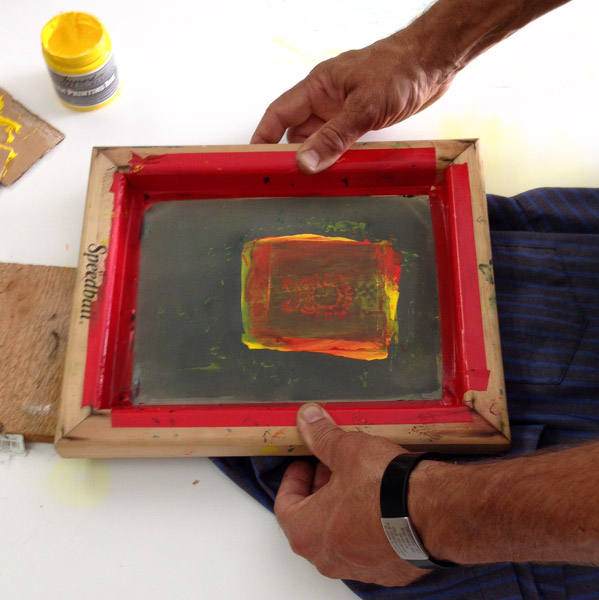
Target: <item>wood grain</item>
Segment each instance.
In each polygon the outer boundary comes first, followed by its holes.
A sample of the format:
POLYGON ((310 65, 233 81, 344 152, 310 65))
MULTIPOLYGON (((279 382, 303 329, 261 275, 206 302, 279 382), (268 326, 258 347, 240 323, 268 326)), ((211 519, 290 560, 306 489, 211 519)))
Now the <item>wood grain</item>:
MULTIPOLYGON (((298 456, 310 454, 303 444, 297 428, 289 426, 237 427, 192 427, 188 428, 156 427, 120 428, 111 426, 109 410, 99 410, 92 413, 65 436, 60 437, 56 443, 57 450, 62 457, 89 458, 178 457, 227 456, 298 456)), ((507 449, 506 438, 482 417, 472 410, 472 422, 392 425, 359 425, 341 427, 346 431, 357 431, 389 439, 412 451, 424 451, 433 449, 437 452, 452 453, 484 454, 501 452, 507 449)))
POLYGON ((490 372, 488 390, 483 392, 471 391, 466 393, 463 400, 464 404, 481 415, 509 440, 510 434, 500 340, 492 255, 486 196, 483 177, 482 163, 477 141, 471 145, 455 159, 454 164, 468 164, 475 236, 479 284, 487 366, 490 372))
MULTIPOLYGON (((109 411, 81 407, 89 322, 79 318, 78 306, 74 306, 71 313, 68 350, 60 413, 55 442, 58 452, 65 457, 225 456, 246 455, 298 455, 306 453, 295 427, 269 428, 260 427, 162 428, 119 428, 111 426, 109 411)), ((469 423, 423 424, 344 427, 383 436, 412 450, 434 449, 446 452, 487 453, 505 451, 509 445, 509 429, 506 410, 496 308, 493 302, 483 300, 494 298, 494 284, 480 272, 479 277, 488 368, 492 371, 487 392, 469 392, 463 402, 471 409, 473 421, 469 423)), ((128 174, 131 168, 130 160, 134 154, 140 157, 178 153, 281 151, 294 151, 298 145, 268 145, 264 146, 216 146, 133 148, 95 148, 93 154, 81 247, 86 249, 89 244, 108 244, 113 206, 112 181, 115 173, 128 174)), ((470 176, 478 264, 492 265, 483 182, 476 142, 472 140, 448 140, 428 142, 392 142, 359 144, 354 147, 361 149, 390 148, 435 148, 437 177, 442 180, 449 165, 467 163, 470 176)), ((77 298, 82 297, 84 265, 82 261, 75 293, 77 298)), ((104 270, 103 255, 98 266, 99 273, 104 270)))
MULTIPOLYGON (((59 438, 89 416, 92 409, 81 406, 83 387, 85 358, 87 354, 87 345, 89 321, 80 319, 81 301, 85 284, 86 263, 81 256, 91 244, 107 245, 111 230, 113 203, 113 195, 110 190, 117 167, 106 155, 94 147, 87 193, 85 215, 80 247, 80 260, 72 293, 73 299, 69 325, 69 341, 66 355, 65 370, 66 378, 62 390, 58 423, 55 433, 55 439, 59 438)), ((98 268, 98 273, 104 273, 106 256, 102 255, 98 268)))
POLYGON ((0 433, 22 433, 27 441, 52 441, 55 429, 62 381, 72 295, 75 278, 75 269, 69 268, 38 266, 0 263, 0 433))

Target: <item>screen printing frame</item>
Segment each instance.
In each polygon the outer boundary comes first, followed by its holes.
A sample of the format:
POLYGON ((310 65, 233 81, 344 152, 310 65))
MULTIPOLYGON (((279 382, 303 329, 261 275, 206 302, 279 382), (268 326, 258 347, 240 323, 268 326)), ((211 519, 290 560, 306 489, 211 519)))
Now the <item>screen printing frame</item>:
POLYGON ((443 356, 443 397, 437 402, 325 402, 326 407, 342 428, 383 436, 412 450, 479 453, 504 451, 509 445, 510 436, 500 348, 487 211, 478 146, 475 140, 446 141, 357 144, 334 165, 320 175, 301 175, 295 164, 295 145, 131 148, 95 148, 93 152, 74 301, 71 317, 65 371, 55 446, 63 457, 84 457, 283 455, 307 453, 294 424, 298 402, 260 404, 135 406, 119 391, 130 374, 139 252, 139 217, 150 203, 170 200, 261 197, 429 195, 434 226, 440 294, 451 298, 440 303, 443 356))

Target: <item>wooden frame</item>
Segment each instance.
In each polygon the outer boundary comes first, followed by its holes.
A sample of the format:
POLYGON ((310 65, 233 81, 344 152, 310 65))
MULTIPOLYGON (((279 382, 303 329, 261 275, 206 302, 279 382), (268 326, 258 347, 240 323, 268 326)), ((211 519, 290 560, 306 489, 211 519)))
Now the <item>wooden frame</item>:
MULTIPOLYGON (((108 248, 114 219, 116 187, 125 185, 141 194, 164 193, 153 188, 152 176, 146 177, 142 186, 135 177, 138 172, 157 158, 221 153, 292 152, 298 147, 292 145, 250 146, 159 148, 96 148, 93 152, 81 248, 82 259, 79 266, 71 318, 62 396, 55 442, 58 452, 66 457, 218 456, 306 454, 296 427, 285 421, 285 425, 232 426, 186 426, 132 427, 111 425, 111 409, 82 405, 89 337, 91 320, 81 316, 95 300, 95 288, 106 268, 106 251, 97 252, 98 261, 92 261, 94 274, 90 274, 90 264, 84 254, 100 247, 108 248)), ((423 414, 409 422, 377 424, 354 420, 342 426, 347 430, 357 430, 386 437, 412 450, 435 449, 439 451, 480 453, 497 452, 507 449, 510 438, 500 349, 487 212, 479 153, 475 139, 450 141, 356 144, 354 150, 409 150, 417 154, 421 150, 434 151, 432 165, 427 171, 425 187, 433 191, 437 185, 445 185, 453 165, 466 165, 471 200, 479 294, 488 381, 484 392, 466 388, 461 403, 469 415, 460 422, 437 422, 423 414)), ((181 169, 176 175, 182 181, 191 174, 181 169)), ((296 175, 310 184, 309 176, 296 175)))

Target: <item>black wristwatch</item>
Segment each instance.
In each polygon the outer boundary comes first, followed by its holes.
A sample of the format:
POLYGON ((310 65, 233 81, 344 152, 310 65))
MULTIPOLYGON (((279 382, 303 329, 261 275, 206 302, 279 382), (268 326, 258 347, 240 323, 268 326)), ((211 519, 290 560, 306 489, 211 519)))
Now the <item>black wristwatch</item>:
POLYGON ((381 522, 386 535, 392 547, 401 558, 414 566, 425 569, 451 568, 458 565, 449 561, 436 560, 430 556, 424 547, 409 517, 407 503, 409 478, 412 471, 421 460, 439 460, 441 455, 431 452, 427 453, 405 453, 398 456, 389 463, 382 478, 380 492, 381 522))

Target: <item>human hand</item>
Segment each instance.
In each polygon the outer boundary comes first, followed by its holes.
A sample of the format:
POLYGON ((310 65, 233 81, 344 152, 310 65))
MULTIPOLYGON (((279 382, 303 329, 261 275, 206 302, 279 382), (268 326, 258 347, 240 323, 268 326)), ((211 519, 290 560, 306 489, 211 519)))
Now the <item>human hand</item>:
POLYGON ((356 580, 388 586, 401 586, 409 584, 427 572, 411 565, 399 558, 387 540, 380 521, 379 493, 382 476, 389 462, 404 450, 387 439, 356 432, 345 432, 335 425, 331 417, 316 404, 306 404, 298 412, 298 428, 305 443, 321 462, 314 468, 308 462, 298 461, 291 464, 284 475, 275 503, 275 514, 294 551, 314 564, 321 573, 329 577, 356 580))
POLYGON ((442 96, 451 84, 453 73, 445 72, 432 61, 424 59, 426 39, 413 35, 409 27, 389 37, 360 50, 349 51, 317 65, 305 79, 283 94, 268 107, 252 138, 251 143, 277 143, 286 132, 289 142, 302 142, 297 154, 297 163, 300 170, 308 174, 319 172, 329 167, 361 136, 371 130, 378 130, 397 123, 422 110, 442 96))

